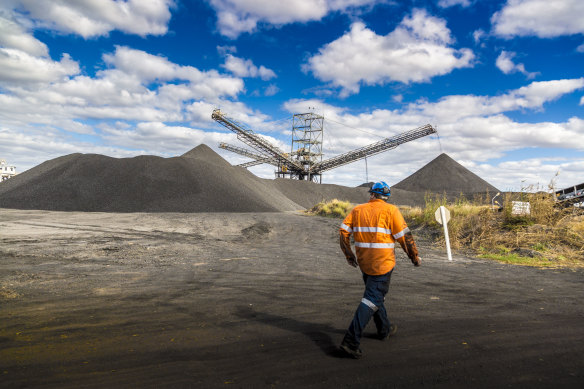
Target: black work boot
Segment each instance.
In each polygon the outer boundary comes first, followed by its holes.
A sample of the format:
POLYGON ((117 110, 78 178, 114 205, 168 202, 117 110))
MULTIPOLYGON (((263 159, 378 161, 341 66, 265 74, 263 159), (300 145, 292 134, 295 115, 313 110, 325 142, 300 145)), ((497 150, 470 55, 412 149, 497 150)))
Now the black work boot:
POLYGON ((360 359, 362 355, 362 351, 357 347, 353 347, 344 341, 343 341, 339 347, 346 355, 352 358, 356 359, 360 359))
POLYGON ((383 341, 394 335, 397 331, 397 325, 393 324, 391 325, 389 330, 388 333, 384 334, 378 334, 379 339, 383 341))

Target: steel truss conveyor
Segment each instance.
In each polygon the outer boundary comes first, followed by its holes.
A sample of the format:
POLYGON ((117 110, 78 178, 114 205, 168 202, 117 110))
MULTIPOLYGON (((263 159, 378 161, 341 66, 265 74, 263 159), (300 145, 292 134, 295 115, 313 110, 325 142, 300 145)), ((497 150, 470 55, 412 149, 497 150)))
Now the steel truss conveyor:
POLYGON ((244 129, 242 125, 224 115, 219 109, 215 109, 212 114, 212 119, 216 121, 235 133, 238 139, 261 153, 265 157, 272 158, 278 161, 279 166, 291 171, 303 171, 303 166, 294 161, 281 150, 250 130, 248 129, 244 129))
POLYGON ((235 133, 240 140, 259 152, 253 153, 248 150, 224 143, 220 144, 221 148, 252 158, 254 160, 238 166, 248 167, 263 163, 268 163, 278 167, 277 176, 290 175, 290 177, 302 180, 306 179, 311 180, 316 177, 320 177, 321 173, 394 148, 402 144, 436 133, 435 129, 429 124, 414 129, 360 148, 312 165, 304 166, 293 159, 291 155, 284 152, 250 130, 246 129, 234 120, 226 116, 218 108, 211 114, 213 119, 235 133))
POLYGON ((333 169, 346 164, 395 148, 399 145, 436 133, 436 130, 429 124, 426 125, 380 141, 372 144, 340 155, 321 162, 313 166, 311 170, 322 172, 333 169))
POLYGON ((237 166, 246 168, 254 166, 265 163, 271 164, 278 167, 278 162, 276 159, 259 154, 251 152, 249 150, 222 142, 219 145, 220 148, 248 157, 252 159, 252 161, 244 163, 237 165, 237 166))

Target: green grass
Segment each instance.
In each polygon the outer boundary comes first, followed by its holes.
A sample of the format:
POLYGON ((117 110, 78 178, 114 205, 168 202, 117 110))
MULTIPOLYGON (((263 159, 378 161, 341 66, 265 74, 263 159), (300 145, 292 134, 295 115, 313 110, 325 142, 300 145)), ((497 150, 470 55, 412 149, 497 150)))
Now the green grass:
POLYGON ((525 257, 514 253, 500 254, 487 253, 479 255, 480 258, 490 259, 507 264, 527 266, 542 267, 548 267, 553 265, 553 263, 547 259, 542 257, 525 257))

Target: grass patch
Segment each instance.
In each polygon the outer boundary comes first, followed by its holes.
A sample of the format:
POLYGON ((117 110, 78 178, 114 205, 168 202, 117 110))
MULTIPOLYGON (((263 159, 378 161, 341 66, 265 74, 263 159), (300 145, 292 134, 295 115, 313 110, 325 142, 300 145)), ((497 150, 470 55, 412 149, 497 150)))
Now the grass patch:
POLYGON ((514 253, 504 254, 500 254, 488 253, 479 255, 479 257, 489 259, 495 260, 503 263, 515 265, 529 266, 540 267, 548 267, 553 265, 553 263, 547 259, 543 258, 528 257, 522 256, 514 253))
POLYGON ((439 206, 444 205, 449 209, 452 218, 448 224, 451 248, 455 250, 467 250, 476 255, 508 263, 532 266, 555 266, 584 267, 584 215, 575 208, 558 208, 551 194, 540 192, 536 193, 506 194, 502 197, 502 209, 492 209, 489 198, 470 201, 463 197, 453 202, 447 202, 445 197, 426 197, 426 204, 425 208, 399 207, 409 225, 431 238, 437 245, 444 246, 442 227, 434 220, 434 213, 439 206), (513 201, 530 202, 530 213, 526 215, 513 215, 513 201))
POLYGON ((337 200, 339 199, 335 199, 325 202, 320 202, 310 209, 306 211, 307 214, 338 218, 345 218, 348 214, 354 207, 354 204, 347 201, 337 200))
MULTIPOLYGON (((493 209, 490 203, 492 197, 487 195, 484 199, 468 200, 462 196, 455 201, 448 202, 445 196, 432 197, 426 196, 426 207, 399 207, 410 228, 415 230, 414 235, 422 235, 438 246, 445 247, 442 226, 436 222, 434 214, 437 208, 443 204, 449 209, 451 217, 448 227, 452 250, 461 250, 480 257, 517 265, 544 267, 584 267, 584 214, 576 208, 557 208, 552 195, 544 193, 522 193, 520 198, 513 194, 505 194, 501 201, 502 209, 493 209), (530 201, 530 215, 513 215, 513 201, 530 201)), ((346 201, 335 199, 327 202, 321 202, 305 212, 309 214, 343 219, 356 205, 346 201)))

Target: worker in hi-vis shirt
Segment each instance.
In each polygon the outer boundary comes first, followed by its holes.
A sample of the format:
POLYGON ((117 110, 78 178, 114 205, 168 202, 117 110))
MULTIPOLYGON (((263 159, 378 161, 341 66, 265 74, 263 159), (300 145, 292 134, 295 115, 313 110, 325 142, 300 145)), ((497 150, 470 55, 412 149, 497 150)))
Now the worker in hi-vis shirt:
POLYGON ((385 297, 388 291, 391 274, 395 265, 394 245, 397 240, 415 266, 420 266, 421 261, 412 235, 397 207, 386 202, 390 194, 390 188, 384 181, 374 183, 369 191, 370 195, 369 202, 356 206, 344 220, 340 228, 340 244, 348 262, 351 266, 360 268, 365 285, 365 291, 351 323, 340 346, 341 350, 351 357, 360 358, 362 353, 359 347, 363 330, 373 316, 379 339, 383 340, 396 333, 397 326, 390 323, 384 303, 385 297), (352 252, 350 238, 353 233, 356 255, 352 252))

